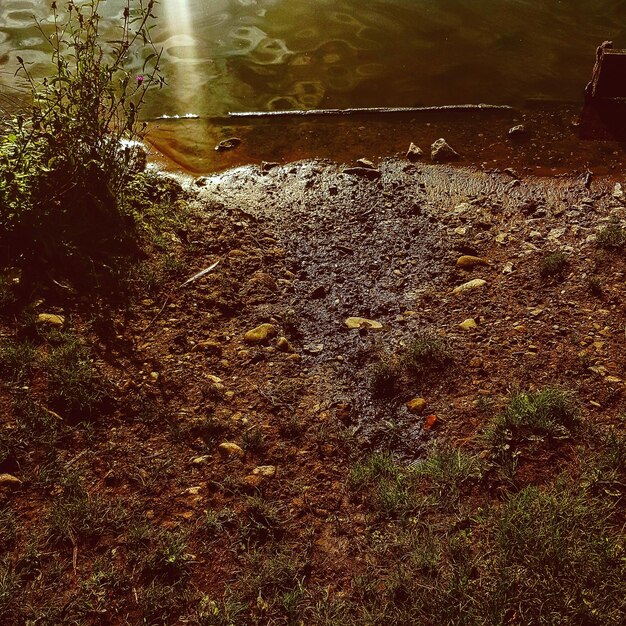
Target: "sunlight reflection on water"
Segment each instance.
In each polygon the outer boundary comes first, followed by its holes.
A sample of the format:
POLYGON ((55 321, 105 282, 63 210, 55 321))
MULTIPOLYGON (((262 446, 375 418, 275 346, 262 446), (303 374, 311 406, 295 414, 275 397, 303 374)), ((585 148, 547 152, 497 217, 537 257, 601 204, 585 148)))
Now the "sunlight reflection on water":
MULTIPOLYGON (((604 39, 614 39, 617 45, 626 45, 626 3, 622 0, 535 0, 229 0, 162 0, 156 11, 159 18, 152 33, 156 44, 164 49, 162 67, 169 85, 148 101, 147 116, 193 114, 206 115, 254 109, 389 106, 406 106, 474 102, 518 104, 528 98, 577 101, 591 69, 595 47, 604 39)), ((49 59, 44 42, 33 23, 33 15, 48 29, 49 4, 48 0, 3 0, 0 5, 0 75, 5 83, 14 83, 15 56, 21 55, 37 75, 44 72, 49 59)), ((107 0, 102 3, 103 23, 107 35, 113 37, 125 0, 107 0)), ((144 58, 139 54, 129 60, 130 71, 141 73, 144 58)))

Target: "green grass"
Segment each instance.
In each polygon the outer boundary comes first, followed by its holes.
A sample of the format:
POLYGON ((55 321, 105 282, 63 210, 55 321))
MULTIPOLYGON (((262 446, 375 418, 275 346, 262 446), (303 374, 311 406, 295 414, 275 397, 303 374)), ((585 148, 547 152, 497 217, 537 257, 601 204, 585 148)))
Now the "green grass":
POLYGON ((35 355, 35 350, 33 345, 28 341, 17 341, 9 339, 0 339, 0 375, 5 381, 15 383, 19 382, 25 378, 33 362, 35 355))
POLYGON ((243 515, 241 520, 240 529, 240 535, 243 541, 248 544, 258 544, 267 542, 271 540, 276 540, 283 536, 285 531, 283 515, 281 510, 276 504, 261 496, 253 496, 245 498, 243 515))
POLYGON ((106 396, 102 382, 95 369, 94 362, 87 349, 79 339, 70 335, 66 335, 60 344, 52 347, 44 363, 49 389, 49 397, 54 406, 61 411, 66 411, 72 416, 88 416, 105 400, 106 396))
POLYGON ((424 461, 415 467, 416 476, 427 480, 430 488, 435 497, 437 502, 448 505, 458 502, 464 493, 469 490, 471 484, 478 481, 482 477, 483 469, 480 459, 461 450, 445 446, 438 446, 432 449, 424 461))
POLYGON ((127 514, 120 503, 113 503, 96 494, 92 495, 87 490, 81 477, 77 473, 66 475, 62 480, 61 485, 62 491, 54 500, 47 516, 47 535, 52 544, 62 544, 95 543, 107 533, 119 531, 127 518, 127 514))
POLYGON ((493 459, 510 473, 514 473, 522 447, 530 442, 535 444, 569 438, 579 423, 579 408, 571 393, 557 388, 549 388, 531 393, 519 393, 512 396, 504 410, 490 420, 485 429, 485 440, 491 451, 493 459))
POLYGON ((354 464, 350 472, 348 480, 348 486, 352 493, 361 498, 369 511, 379 518, 386 518, 405 517, 417 509, 421 501, 415 490, 414 473, 412 469, 401 466, 389 452, 375 452, 354 464))

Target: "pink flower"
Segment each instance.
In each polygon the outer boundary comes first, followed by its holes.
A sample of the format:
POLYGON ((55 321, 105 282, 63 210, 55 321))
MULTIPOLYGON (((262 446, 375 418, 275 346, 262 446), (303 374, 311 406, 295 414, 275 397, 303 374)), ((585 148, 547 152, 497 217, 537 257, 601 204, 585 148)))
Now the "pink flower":
POLYGON ((137 83, 140 87, 144 82, 144 80, 145 80, 143 75, 138 75, 136 78, 137 83))

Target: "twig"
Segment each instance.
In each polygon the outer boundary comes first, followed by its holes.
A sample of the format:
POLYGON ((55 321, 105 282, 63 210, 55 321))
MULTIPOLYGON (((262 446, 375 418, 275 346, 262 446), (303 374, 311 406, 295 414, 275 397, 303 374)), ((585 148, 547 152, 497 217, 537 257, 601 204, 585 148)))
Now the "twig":
POLYGON ((188 279, 182 283, 179 287, 180 288, 184 287, 207 274, 211 271, 220 263, 220 259, 210 266, 198 272, 188 279))
POLYGON ((161 314, 165 308, 169 300, 169 295, 165 300, 161 308, 158 312, 147 325, 143 330, 141 334, 145 333, 161 314))

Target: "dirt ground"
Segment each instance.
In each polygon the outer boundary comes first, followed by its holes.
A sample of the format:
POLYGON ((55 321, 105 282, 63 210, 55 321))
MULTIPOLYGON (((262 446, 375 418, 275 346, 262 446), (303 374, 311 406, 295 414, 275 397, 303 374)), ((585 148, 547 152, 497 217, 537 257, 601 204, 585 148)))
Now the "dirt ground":
MULTIPOLYGON (((510 393, 554 386, 574 391, 586 422, 623 429, 625 370, 624 251, 598 245, 598 232, 626 225, 626 202, 615 175, 590 180, 577 174, 545 178, 393 158, 347 172, 345 166, 329 161, 305 161, 267 168, 244 167, 197 179, 188 191, 193 218, 170 238, 168 270, 155 282, 145 281, 124 306, 56 298, 38 302, 34 312, 64 315, 63 327, 86 339, 111 401, 92 415, 75 417, 51 450, 35 446, 4 458, 1 469, 21 482, 2 488, 1 499, 19 523, 5 554, 22 581, 7 623, 75 623, 96 624, 183 623, 199 593, 217 596, 255 565, 242 559, 247 550, 222 515, 223 533, 207 540, 207 511, 256 521, 260 533, 275 531, 251 512, 258 497, 272 502, 282 522, 273 539, 306 556, 305 579, 341 595, 368 562, 363 546, 369 525, 364 504, 351 498, 346 482, 349 465, 372 450, 389 449, 404 465, 418 464, 436 440, 481 454, 484 446, 480 436, 488 419, 504 405, 510 393), (126 521, 84 536, 76 529, 58 542, 45 529, 68 472, 79 473, 89 494, 124 510, 126 521), (416 378, 402 377, 382 394, 372 390, 377 364, 392 361, 424 336, 445 346, 448 367, 416 378), (184 534, 185 595, 167 581, 161 583, 158 600, 142 577, 141 552, 155 550, 162 532, 184 534), (89 587, 103 561, 117 572, 118 588, 100 582, 89 587), (149 525, 156 533, 141 549, 129 537, 129 530, 149 525), (426 400, 421 412, 406 406, 415 397, 426 400), (468 269, 457 266, 459 257, 477 257, 468 269), (186 284, 187 278, 217 263, 210 272, 186 284), (476 279, 483 280, 460 292, 454 289, 476 279)), ((542 483, 578 453, 569 445, 519 460, 518 485, 542 483)), ((1 387, 3 430, 15 430, 14 383, 1 387)), ((46 404, 45 376, 37 370, 19 384, 46 404)), ((5 338, 19 335, 19 322, 4 318, 2 332, 5 338)), ((63 423, 69 420, 58 408, 49 407, 63 423)))

